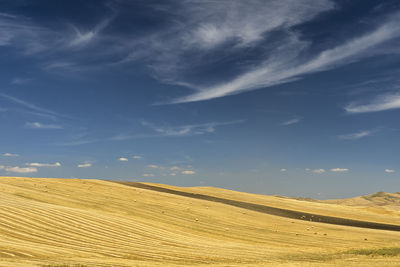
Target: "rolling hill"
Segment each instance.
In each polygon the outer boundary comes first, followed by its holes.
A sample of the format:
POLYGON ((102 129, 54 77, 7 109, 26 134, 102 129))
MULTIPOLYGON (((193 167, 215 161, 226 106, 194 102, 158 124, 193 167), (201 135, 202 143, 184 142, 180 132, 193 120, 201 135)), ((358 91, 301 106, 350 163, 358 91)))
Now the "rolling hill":
POLYGON ((0 177, 0 266, 195 266, 365 266, 396 266, 400 260, 400 214, 394 210, 389 211, 377 202, 366 207, 348 205, 339 201, 335 203, 310 202, 279 197, 250 194, 209 187, 186 188, 155 184, 125 183, 97 180, 0 177))

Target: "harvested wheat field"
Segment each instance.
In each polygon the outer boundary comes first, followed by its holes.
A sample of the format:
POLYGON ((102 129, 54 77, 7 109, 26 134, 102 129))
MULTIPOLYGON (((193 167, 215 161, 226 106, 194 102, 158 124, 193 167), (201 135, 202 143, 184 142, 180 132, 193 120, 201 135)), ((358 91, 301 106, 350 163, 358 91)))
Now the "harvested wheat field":
POLYGON ((1 177, 0 182, 0 266, 223 266, 400 266, 400 213, 393 209, 387 212, 382 205, 352 206, 335 203, 310 202, 280 197, 250 194, 209 187, 185 188, 153 184, 125 183, 97 180, 1 177))

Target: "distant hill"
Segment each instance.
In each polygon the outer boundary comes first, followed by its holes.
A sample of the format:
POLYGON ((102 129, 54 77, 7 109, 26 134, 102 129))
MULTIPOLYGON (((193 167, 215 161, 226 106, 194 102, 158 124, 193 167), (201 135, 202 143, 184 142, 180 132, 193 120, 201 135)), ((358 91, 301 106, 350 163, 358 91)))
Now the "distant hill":
POLYGON ((329 200, 322 201, 325 203, 336 204, 356 207, 363 208, 368 211, 377 213, 382 214, 390 214, 400 216, 400 192, 392 193, 378 192, 373 194, 357 197, 345 199, 329 200))

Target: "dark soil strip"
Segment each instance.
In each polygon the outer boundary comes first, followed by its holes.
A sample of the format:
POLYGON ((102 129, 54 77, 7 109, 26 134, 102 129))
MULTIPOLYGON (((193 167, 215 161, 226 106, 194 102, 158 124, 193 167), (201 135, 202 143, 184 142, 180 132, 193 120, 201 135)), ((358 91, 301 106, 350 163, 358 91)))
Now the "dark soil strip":
POLYGON ((117 183, 138 188, 139 188, 182 196, 197 199, 221 203, 245 209, 255 211, 272 215, 302 220, 318 222, 339 225, 340 225, 374 229, 396 231, 400 231, 400 225, 387 224, 349 219, 337 217, 314 214, 291 210, 273 207, 257 204, 239 201, 200 194, 184 192, 146 184, 135 182, 117 182, 117 183))

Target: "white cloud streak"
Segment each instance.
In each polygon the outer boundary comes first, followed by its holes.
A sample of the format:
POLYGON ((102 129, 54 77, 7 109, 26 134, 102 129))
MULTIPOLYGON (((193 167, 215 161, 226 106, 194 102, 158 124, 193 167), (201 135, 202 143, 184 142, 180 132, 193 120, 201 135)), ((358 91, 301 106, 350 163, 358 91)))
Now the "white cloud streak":
POLYGON ((333 172, 347 172, 350 170, 347 168, 334 168, 329 171, 333 172))
POLYGON ((223 122, 215 122, 200 124, 177 126, 172 127, 170 126, 157 126, 151 123, 144 121, 143 120, 142 125, 152 129, 158 133, 162 136, 177 136, 177 137, 181 136, 202 135, 202 134, 211 133, 215 132, 216 128, 220 126, 236 124, 245 122, 242 120, 237 120, 239 121, 223 122))
MULTIPOLYGON (((253 47, 268 38, 276 31, 288 31, 292 27, 314 18, 322 12, 335 8, 332 0, 321 0, 317 2, 310 0, 249 0, 245 1, 237 0, 203 1, 190 0, 178 2, 177 6, 165 8, 173 18, 173 23, 169 27, 151 35, 136 43, 132 52, 119 63, 126 63, 134 60, 145 58, 155 77, 164 82, 186 87, 197 90, 205 86, 196 85, 185 80, 184 75, 185 70, 192 70, 204 64, 203 58, 223 46, 224 53, 236 55, 238 50, 253 47), (192 54, 191 59, 187 60, 187 54, 192 54)), ((281 43, 273 47, 279 47, 273 54, 281 53, 281 43)), ((297 42, 295 47, 299 47, 301 42, 297 42)), ((284 54, 292 54, 286 50, 284 54)), ((211 61, 220 59, 214 57, 211 61)))
POLYGON ((68 46, 73 47, 79 47, 84 46, 88 44, 94 40, 102 30, 106 28, 112 21, 115 17, 117 13, 113 13, 111 16, 103 20, 98 24, 90 31, 84 32, 80 31, 77 27, 73 26, 72 27, 75 33, 75 34, 74 38, 69 41, 68 46))
POLYGON ((12 96, 6 94, 0 93, 0 97, 20 106, 28 110, 34 114, 47 117, 54 118, 59 117, 57 116, 67 117, 56 112, 46 109, 40 107, 36 105, 31 103, 12 96))
POLYGON ((19 157, 19 154, 8 153, 4 153, 3 156, 6 157, 19 157))
POLYGON ((79 29, 76 26, 69 24, 70 28, 66 27, 51 28, 39 26, 32 18, 10 14, 4 14, 0 16, 0 46, 12 46, 21 50, 27 55, 33 55, 39 53, 45 53, 51 51, 60 51, 64 52, 72 49, 73 51, 79 48, 86 46, 95 40, 99 33, 109 25, 116 16, 116 12, 111 7, 111 14, 102 20, 90 30, 84 32, 79 29))
POLYGON ((127 162, 128 160, 128 158, 122 157, 118 159, 120 160, 119 161, 123 162, 127 162))
POLYGON ((309 0, 272 0, 267 2, 258 0, 247 0, 246 2, 233 0, 221 0, 219 1, 187 1, 183 7, 187 16, 193 16, 186 18, 193 21, 195 26, 183 35, 184 44, 187 46, 196 46, 203 49, 209 49, 227 42, 232 41, 236 42, 238 46, 248 46, 264 38, 266 33, 270 32, 279 27, 289 27, 308 20, 323 11, 333 8, 332 2, 325 0, 311 3, 309 0))
MULTIPOLYGON (((397 22, 400 16, 396 14, 392 18, 375 30, 369 33, 331 49, 325 50, 312 59, 304 62, 296 63, 298 57, 291 58, 293 55, 288 56, 284 54, 278 56, 263 63, 249 71, 240 75, 228 82, 209 87, 205 87, 194 94, 171 101, 171 103, 180 103, 200 101, 241 93, 247 91, 268 87, 292 81, 301 78, 305 75, 330 69, 353 61, 366 56, 370 55, 367 51, 372 48, 387 41, 400 36, 400 24, 397 22)), ((294 50, 294 46, 301 44, 297 38, 292 38, 292 44, 286 52, 294 50)))
POLYGON ((311 171, 314 173, 321 174, 326 172, 325 169, 315 169, 311 171))
POLYGON ((396 170, 389 169, 385 169, 385 172, 388 173, 394 173, 395 171, 396 170))
MULTIPOLYGON (((190 88, 195 93, 172 100, 166 103, 181 103, 207 100, 273 86, 300 79, 309 74, 331 69, 378 53, 378 46, 400 36, 399 12, 383 20, 380 26, 363 35, 339 44, 335 47, 326 49, 316 54, 309 50, 311 42, 301 36, 301 30, 294 30, 295 26, 311 20, 325 12, 335 9, 335 1, 327 0, 314 1, 310 0, 230 0, 210 1, 188 0, 178 2, 172 5, 156 5, 155 9, 164 9, 171 21, 159 31, 142 36, 124 36, 100 34, 113 20, 117 15, 111 4, 107 6, 109 15, 101 20, 93 27, 72 26, 68 29, 51 29, 39 26, 33 19, 7 14, 0 15, 0 46, 11 46, 21 48, 28 54, 50 51, 62 52, 64 57, 45 64, 47 70, 61 69, 71 71, 86 69, 93 60, 85 60, 95 58, 109 66, 116 66, 139 60, 143 60, 153 72, 153 76, 164 82, 190 88), (205 56, 216 55, 216 49, 224 47, 224 57, 236 56, 244 49, 252 48, 266 41, 270 41, 271 46, 262 50, 258 60, 240 60, 245 63, 241 67, 238 74, 224 81, 198 84, 185 76, 185 71, 193 72, 198 67, 206 68, 208 63, 221 60, 218 56, 211 59, 205 56), (276 32, 280 32, 283 36, 271 38, 276 32), (65 52, 71 52, 77 55, 68 54, 65 58, 65 52), (86 53, 76 53, 79 48, 86 53)), ((395 100, 363 106, 349 106, 345 109, 351 113, 367 112, 398 108, 399 104, 395 100)), ((48 115, 57 115, 44 112, 48 115)))
POLYGON ((192 170, 185 170, 181 172, 183 175, 192 175, 196 174, 196 172, 192 170))
POLYGON ((345 109, 348 113, 361 113, 376 112, 390 110, 395 109, 399 109, 400 107, 400 96, 399 92, 394 94, 388 94, 379 96, 369 103, 365 104, 360 104, 352 103, 346 106, 345 109))
POLYGON ((159 126, 147 121, 142 121, 141 124, 146 127, 156 132, 152 134, 119 134, 112 137, 109 140, 120 141, 138 138, 143 138, 166 137, 180 137, 197 135, 201 135, 215 132, 218 127, 243 123, 246 121, 244 120, 235 120, 237 121, 223 122, 212 122, 208 123, 187 125, 175 126, 171 126, 167 125, 159 126))
POLYGON ((25 163, 26 166, 37 167, 60 167, 61 165, 61 163, 59 162, 57 162, 53 164, 49 163, 25 163))
POLYGON ((45 28, 37 26, 30 20, 25 17, 12 15, 13 14, 3 14, 0 18, 0 46, 13 46, 23 50, 25 54, 31 54, 40 52, 45 51, 49 43, 55 44, 58 38, 62 36, 45 28), (44 42, 47 41, 47 44, 44 42))
POLYGON ((38 122, 28 122, 24 125, 28 128, 37 129, 62 129, 64 128, 60 125, 52 124, 45 124, 38 122))
POLYGON ((373 132, 368 130, 358 132, 349 134, 339 135, 338 138, 344 140, 354 140, 369 136, 370 136, 374 133, 373 132))
POLYGON ((34 173, 38 172, 38 169, 35 167, 20 167, 17 166, 13 167, 5 167, 5 169, 7 172, 22 173, 34 173))
POLYGON ((289 120, 281 123, 282 126, 288 126, 294 124, 296 124, 302 121, 302 118, 295 118, 290 120, 289 120))
POLYGON ((78 164, 77 167, 80 168, 87 168, 92 166, 92 164, 90 163, 81 163, 83 164, 78 164))

